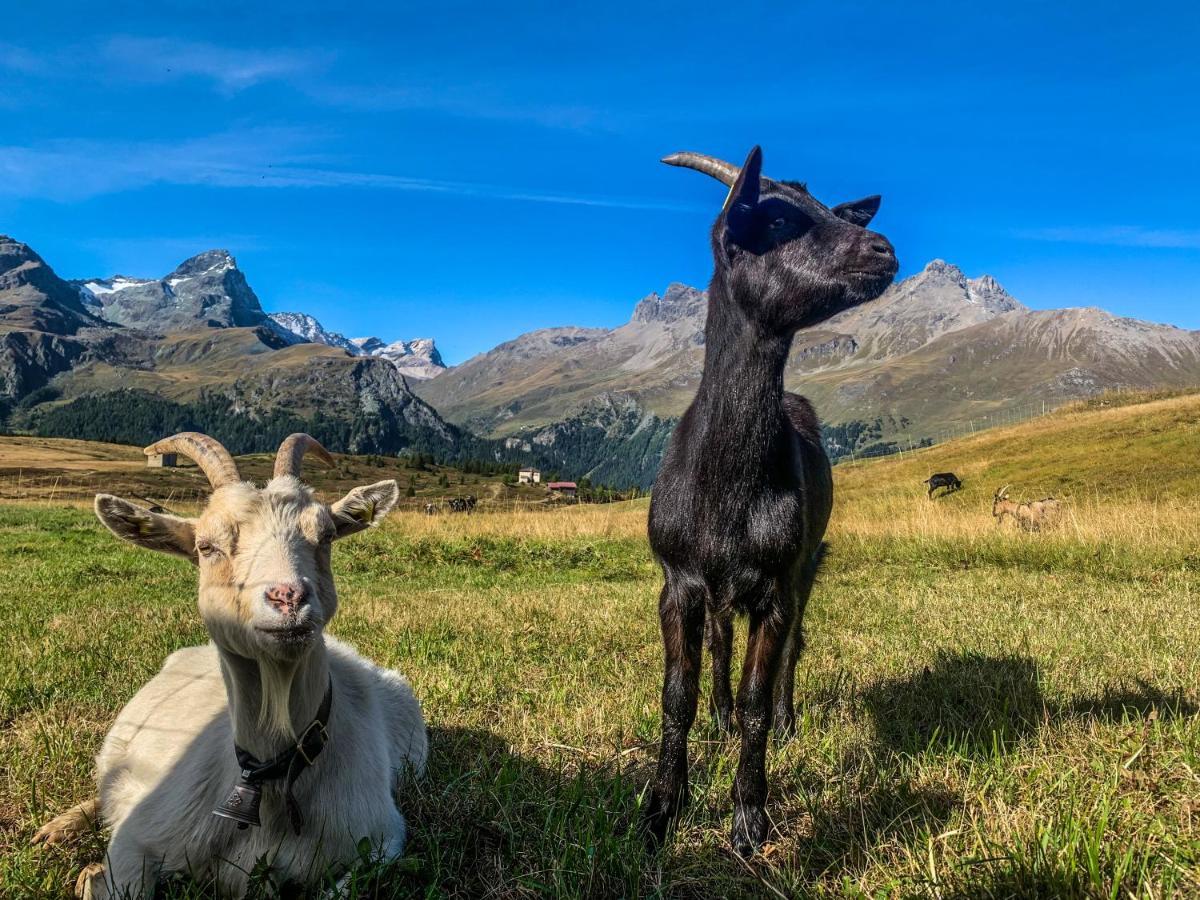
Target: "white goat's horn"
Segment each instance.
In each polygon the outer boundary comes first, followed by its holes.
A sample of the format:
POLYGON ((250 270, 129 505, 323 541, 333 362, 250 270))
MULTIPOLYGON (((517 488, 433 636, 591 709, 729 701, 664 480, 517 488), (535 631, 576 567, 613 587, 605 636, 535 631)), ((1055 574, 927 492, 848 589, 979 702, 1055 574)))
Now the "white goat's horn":
POLYGON ((306 433, 293 433, 284 440, 277 451, 274 467, 273 477, 290 476, 300 477, 303 456, 311 451, 330 467, 334 467, 336 462, 326 449, 315 439, 306 433))
POLYGON ((182 432, 159 441, 145 448, 143 452, 148 456, 169 453, 179 453, 193 460, 205 474, 214 489, 233 483, 238 483, 241 479, 232 456, 222 444, 209 436, 196 432, 182 432))
POLYGON ((688 151, 683 151, 666 156, 660 161, 669 165, 693 169, 713 177, 728 186, 732 186, 740 173, 739 167, 714 157, 688 151))

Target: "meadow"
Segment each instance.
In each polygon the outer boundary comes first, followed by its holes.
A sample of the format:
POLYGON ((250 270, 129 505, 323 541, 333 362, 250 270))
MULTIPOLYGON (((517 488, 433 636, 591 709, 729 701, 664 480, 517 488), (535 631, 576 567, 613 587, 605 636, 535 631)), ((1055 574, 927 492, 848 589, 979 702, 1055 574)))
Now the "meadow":
MULTIPOLYGON (((1103 400, 900 457, 836 467, 838 497, 825 566, 806 618, 808 645, 797 672, 798 734, 769 752, 771 839, 763 856, 744 863, 727 846, 737 741, 721 739, 702 707, 691 745, 692 801, 670 843, 657 855, 644 850, 634 825, 657 754, 661 657, 656 614, 659 573, 645 543, 646 501, 590 506, 430 517, 403 510, 379 528, 338 545, 333 558, 342 604, 331 631, 411 679, 431 728, 430 771, 403 805, 413 836, 404 862, 358 885, 358 896, 524 897, 529 896, 1167 897, 1200 895, 1200 648, 1195 618, 1200 591, 1200 396, 1103 400), (1060 528, 1036 535, 994 526, 991 493, 1006 482, 1015 497, 1059 496, 1067 510, 1060 528), (931 502, 919 481, 947 468, 964 478, 964 490, 931 502)), ((120 544, 78 503, 44 497, 0 506, 0 896, 67 896, 79 869, 103 853, 103 835, 56 849, 27 846, 38 824, 90 793, 91 758, 115 712, 175 648, 206 640, 194 604, 194 575, 186 564, 120 544)), ((168 896, 203 896, 203 886, 175 884, 168 896)))

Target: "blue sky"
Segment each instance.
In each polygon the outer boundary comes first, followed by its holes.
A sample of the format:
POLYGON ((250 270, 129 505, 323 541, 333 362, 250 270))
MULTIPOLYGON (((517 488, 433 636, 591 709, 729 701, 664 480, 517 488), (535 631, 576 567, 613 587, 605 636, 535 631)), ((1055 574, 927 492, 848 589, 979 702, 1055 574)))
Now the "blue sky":
POLYGON ((711 272, 706 231, 724 195, 715 182, 656 162, 667 152, 691 148, 739 161, 754 142, 763 145, 767 174, 801 180, 828 203, 879 192, 885 199, 876 224, 897 246, 904 276, 941 256, 973 275, 989 272, 1031 306, 1099 305, 1119 313, 1200 328, 1200 65, 1200 15, 1183 3, 942 4, 846 3, 731 4, 407 3, 341 13, 337 4, 292 2, 274 9, 267 4, 9 4, 0 45, 0 230, 32 244, 64 277, 165 274, 184 258, 211 246, 231 249, 268 310, 304 310, 348 335, 433 336, 453 363, 528 329, 556 324, 615 325, 626 319, 636 299, 677 279, 702 286, 711 272))

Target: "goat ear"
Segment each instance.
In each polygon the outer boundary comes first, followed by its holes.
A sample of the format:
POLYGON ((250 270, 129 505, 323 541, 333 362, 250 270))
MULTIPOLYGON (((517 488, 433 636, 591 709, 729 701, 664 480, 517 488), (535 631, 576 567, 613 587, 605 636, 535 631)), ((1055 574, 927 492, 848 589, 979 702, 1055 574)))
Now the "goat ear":
POLYGON ((95 512, 100 521, 118 537, 145 548, 182 557, 197 563, 194 526, 193 522, 176 516, 154 513, 111 495, 100 494, 95 497, 95 512))
POLYGON ((727 196, 722 212, 724 219, 724 237, 726 245, 732 244, 743 247, 753 246, 756 242, 755 211, 759 201, 761 182, 762 152, 760 147, 755 146, 750 152, 727 196))
POLYGON ((386 480, 371 485, 354 488, 344 497, 333 504, 331 510, 335 524, 337 538, 341 538, 361 531, 378 523, 393 509, 399 498, 399 489, 396 480, 386 480))
POLYGON ((881 195, 873 195, 859 200, 843 203, 836 206, 831 210, 838 217, 852 224, 862 227, 866 227, 877 213, 881 203, 881 195))

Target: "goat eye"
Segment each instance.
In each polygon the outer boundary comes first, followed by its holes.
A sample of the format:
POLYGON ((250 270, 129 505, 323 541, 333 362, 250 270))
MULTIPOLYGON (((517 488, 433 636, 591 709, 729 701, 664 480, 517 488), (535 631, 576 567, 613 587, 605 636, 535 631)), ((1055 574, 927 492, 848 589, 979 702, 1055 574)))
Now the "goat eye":
POLYGON ((196 550, 203 556, 208 557, 220 551, 216 547, 211 541, 201 539, 196 542, 196 550))
POLYGON ((788 222, 786 218, 780 217, 773 220, 770 224, 770 228, 774 230, 781 230, 787 226, 788 222))

